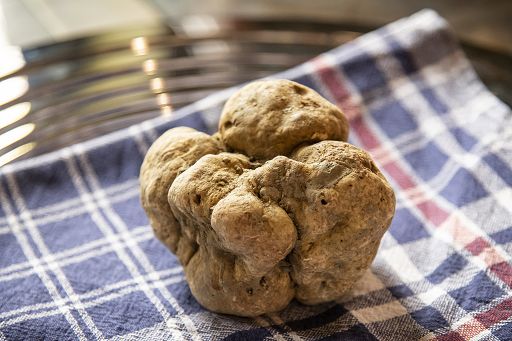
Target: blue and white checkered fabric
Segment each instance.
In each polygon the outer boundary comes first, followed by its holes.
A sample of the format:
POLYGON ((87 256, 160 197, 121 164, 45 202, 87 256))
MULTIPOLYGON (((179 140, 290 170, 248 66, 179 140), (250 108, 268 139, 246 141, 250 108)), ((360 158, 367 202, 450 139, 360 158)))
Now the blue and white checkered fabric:
POLYGON ((397 194, 397 212, 389 232, 385 236, 373 266, 357 284, 352 295, 342 301, 311 307, 293 303, 284 311, 251 319, 215 314, 202 309, 192 297, 176 258, 154 237, 139 202, 138 175, 142 158, 151 142, 170 127, 185 125, 207 132, 215 131, 221 105, 233 90, 224 91, 176 112, 173 120, 158 119, 39 158, 4 167, 0 172, 0 340, 66 340, 70 339, 179 340, 223 339, 234 340, 307 340, 311 339, 392 340, 438 339, 442 340, 487 339, 511 340, 512 336, 512 112, 483 86, 460 49, 445 22, 432 11, 424 11, 369 34, 278 76, 304 83, 343 108, 351 123, 351 142, 368 150, 391 182, 397 194))

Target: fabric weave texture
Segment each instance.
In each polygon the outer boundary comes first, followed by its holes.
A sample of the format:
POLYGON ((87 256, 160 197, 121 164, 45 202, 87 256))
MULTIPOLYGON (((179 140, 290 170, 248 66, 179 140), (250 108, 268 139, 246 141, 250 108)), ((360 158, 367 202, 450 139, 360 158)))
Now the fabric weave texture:
POLYGON ((178 261, 154 236, 139 202, 138 173, 146 150, 155 139, 170 127, 185 125, 211 133, 215 131, 223 103, 234 89, 223 91, 175 112, 172 119, 154 119, 118 132, 43 156, 0 168, 0 340, 73 340, 77 339, 152 340, 417 340, 512 339, 512 112, 485 88, 462 52, 446 22, 434 12, 425 10, 368 34, 275 77, 294 80, 312 88, 343 109, 351 124, 350 142, 369 151, 394 188, 397 196, 397 213, 372 266, 355 287, 352 294, 341 301, 315 306, 304 306, 294 301, 286 310, 252 319, 216 314, 201 308, 191 295, 178 261))

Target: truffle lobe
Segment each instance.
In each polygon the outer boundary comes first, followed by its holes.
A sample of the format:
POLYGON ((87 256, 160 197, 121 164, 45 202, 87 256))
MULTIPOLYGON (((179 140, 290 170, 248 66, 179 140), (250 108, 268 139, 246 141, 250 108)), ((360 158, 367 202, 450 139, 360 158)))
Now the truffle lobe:
POLYGON ((219 123, 219 132, 222 140, 228 149, 262 160, 267 160, 279 155, 288 155, 299 145, 305 143, 312 143, 324 140, 339 140, 346 141, 348 136, 348 122, 341 110, 322 97, 313 90, 298 83, 286 80, 265 80, 249 83, 232 96, 225 105, 219 123))
POLYGON ((151 146, 147 152, 141 167, 140 175, 141 201, 150 223, 157 237, 174 252, 176 252, 181 234, 181 228, 170 209, 167 198, 169 188, 178 174, 186 170, 204 155, 221 153, 223 147, 217 138, 208 135, 187 127, 177 127, 169 130, 159 137, 151 146))

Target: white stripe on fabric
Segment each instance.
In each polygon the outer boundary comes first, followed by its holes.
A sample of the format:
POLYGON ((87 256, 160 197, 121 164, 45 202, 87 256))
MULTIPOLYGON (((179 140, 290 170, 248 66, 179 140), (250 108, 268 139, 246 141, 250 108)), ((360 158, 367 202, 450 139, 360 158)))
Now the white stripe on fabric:
MULTIPOLYGON (((101 255, 113 252, 114 250, 111 243, 104 238, 100 240, 81 245, 74 249, 55 254, 54 260, 62 267, 82 262, 101 255)), ((34 269, 30 267, 26 269, 15 271, 16 272, 11 271, 4 275, 0 275, 0 282, 3 282, 15 279, 22 278, 32 275, 34 273, 34 269)), ((145 232, 134 237, 137 242, 140 242, 152 239, 154 237, 151 231, 146 230, 145 232)), ((122 244, 121 248, 129 248, 130 246, 125 243, 121 238, 122 237, 116 235, 115 242, 116 243, 122 244)), ((48 271, 49 266, 43 263, 48 262, 48 257, 45 256, 40 259, 42 268, 48 271)), ((25 268, 31 265, 26 262, 22 264, 25 268)))
POLYGON ((501 190, 496 192, 494 196, 497 202, 498 202, 505 208, 509 211, 512 212, 512 188, 506 188, 506 187, 501 190))
MULTIPOLYGON (((135 286, 126 287, 116 291, 83 303, 83 308, 88 309, 102 304, 119 298, 135 292, 143 290, 138 284, 135 286)), ((0 328, 11 325, 17 324, 24 321, 41 318, 52 316, 58 314, 59 310, 50 310, 37 313, 22 315, 9 320, 2 321, 0 324, 0 328)), ((181 277, 171 277, 171 278, 146 284, 147 290, 158 289, 164 286, 179 283, 185 279, 181 277)), ((100 338, 104 340, 104 337, 100 338)))
MULTIPOLYGON (((110 284, 104 286, 84 293, 79 295, 80 299, 85 302, 86 301, 99 298, 108 294, 112 291, 114 291, 128 287, 134 287, 139 288, 139 287, 135 278, 124 280, 110 284)), ((0 318, 2 319, 24 313, 37 311, 44 309, 53 309, 58 308, 56 302, 51 302, 34 304, 6 312, 0 313, 0 318)), ((159 275, 163 278, 171 276, 174 278, 179 278, 184 279, 180 266, 175 268, 159 271, 159 275)), ((154 275, 153 273, 144 276, 144 280, 151 282, 154 275)), ((70 298, 63 298, 59 300, 65 304, 71 303, 70 298)))
MULTIPOLYGON (((87 211, 79 197, 62 202, 31 210, 32 218, 36 225, 42 225, 74 217, 88 212, 87 211)), ((113 185, 106 189, 109 199, 113 203, 117 203, 139 195, 139 191, 138 180, 132 179, 120 184, 113 185)), ((0 221, 0 234, 5 234, 10 232, 9 226, 4 226, 7 220, 7 216, 0 221)))
POLYGON ((84 308, 82 304, 60 266, 46 245, 36 225, 32 220, 30 212, 27 207, 19 189, 15 177, 11 174, 7 174, 6 179, 10 190, 14 197, 14 201, 20 213, 21 211, 20 217, 27 227, 28 232, 32 238, 42 255, 46 260, 48 267, 55 275, 57 279, 76 309, 86 325, 91 331, 96 338, 100 339, 104 338, 101 332, 96 326, 92 319, 84 308))
POLYGON ((365 325, 376 322, 388 320, 401 316, 410 314, 399 301, 395 300, 381 305, 355 310, 350 310, 351 314, 360 322, 365 325))
MULTIPOLYGON (((147 282, 143 280, 139 271, 124 249, 119 246, 116 240, 114 232, 102 216, 94 200, 88 192, 83 178, 81 177, 71 156, 71 150, 66 148, 61 151, 66 162, 66 164, 72 180, 90 214, 92 219, 101 231, 112 244, 113 249, 119 258, 127 268, 131 275, 137 279, 139 285, 144 293, 160 314, 161 314, 165 321, 169 320, 170 315, 156 295, 150 289, 147 282)), ((175 337, 179 338, 183 338, 183 336, 181 333, 175 337)))
MULTIPOLYGON (((146 272, 154 272, 155 270, 153 266, 145 254, 139 246, 139 244, 131 238, 130 234, 124 234, 128 229, 125 223, 113 209, 101 186, 95 172, 87 158, 87 154, 78 147, 77 148, 79 159, 90 182, 92 190, 92 194, 98 202, 99 206, 105 213, 108 218, 116 229, 118 233, 122 233, 127 244, 131 245, 130 249, 134 254, 146 272)), ((162 287, 160 291, 163 296, 171 305, 181 319, 191 335, 193 340, 201 340, 194 324, 186 314, 176 299, 167 288, 162 287)), ((136 142, 143 156, 147 150, 147 145, 141 140, 137 138, 136 142)))
POLYGON ((145 121, 139 125, 140 129, 140 133, 146 133, 152 141, 155 141, 159 136, 156 132, 154 128, 156 127, 150 123, 151 122, 145 121))
POLYGON ((443 291, 440 286, 436 286, 423 293, 418 294, 418 298, 420 298, 426 305, 431 306, 433 302, 437 299, 441 297, 446 297, 447 293, 444 289, 443 291))
POLYGON ((401 280, 404 283, 423 280, 424 278, 423 274, 419 271, 411 260, 409 256, 400 244, 394 247, 386 250, 381 250, 380 257, 386 261, 390 268, 392 268, 396 274, 401 280))
POLYGON ((129 134, 131 135, 137 146, 141 155, 144 156, 149 148, 149 147, 145 140, 144 139, 144 131, 142 130, 140 125, 132 125, 128 130, 129 134))
MULTIPOLYGON (((168 327, 165 322, 161 322, 149 327, 137 330, 131 333, 122 335, 116 335, 107 340, 117 341, 156 341, 173 340, 173 331, 170 331, 168 327)), ((174 325, 178 325, 181 321, 176 317, 170 317, 174 320, 174 325)))
MULTIPOLYGON (((74 317, 70 314, 70 307, 64 304, 60 295, 55 285, 48 276, 48 275, 41 266, 39 261, 31 247, 29 242, 23 232, 21 232, 21 226, 13 211, 3 190, 0 184, 0 205, 2 205, 3 210, 10 219, 10 225, 13 226, 13 233, 17 240, 25 256, 32 265, 43 284, 47 289, 51 297, 58 306, 59 312, 63 314, 66 319, 70 324, 71 328, 76 336, 81 340, 85 340, 85 336, 74 317)), ((4 326, 5 320, 0 323, 0 329, 4 326)))
MULTIPOLYGON (((91 165, 88 160, 84 151, 78 146, 76 148, 79 160, 84 170, 86 178, 91 186, 92 194, 98 205, 103 211, 117 231, 115 232, 124 232, 128 230, 128 228, 125 223, 112 208, 91 165)), ((168 301, 182 319, 183 323, 190 333, 194 340, 201 340, 195 326, 188 316, 185 314, 183 309, 175 298, 167 288, 163 287, 160 291, 165 299, 168 301)), ((143 251, 137 243, 133 240, 129 234, 124 235, 127 244, 131 246, 130 250, 132 251, 146 272, 155 272, 154 268, 143 251)))

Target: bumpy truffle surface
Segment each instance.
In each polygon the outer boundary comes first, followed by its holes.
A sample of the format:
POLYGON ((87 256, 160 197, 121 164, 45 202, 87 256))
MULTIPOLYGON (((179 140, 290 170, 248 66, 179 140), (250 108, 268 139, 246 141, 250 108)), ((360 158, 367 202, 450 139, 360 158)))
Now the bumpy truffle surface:
POLYGON ((367 153, 344 141, 348 135, 348 123, 341 111, 314 91, 297 83, 285 80, 271 80, 251 83, 234 94, 225 105, 219 124, 219 132, 212 136, 184 127, 170 129, 154 143, 148 152, 141 168, 141 201, 156 235, 180 259, 192 293, 199 303, 213 311, 243 316, 253 316, 281 310, 294 298, 305 304, 316 304, 337 299, 345 295, 373 261, 381 239, 391 222, 395 207, 394 193, 387 181, 367 153))
POLYGON ((323 98, 316 92, 300 84, 289 81, 279 80, 277 81, 259 81, 248 84, 240 91, 234 94, 226 103, 219 122, 219 132, 226 147, 230 150, 254 157, 258 159, 269 159, 279 155, 288 155, 300 144, 317 142, 325 140, 337 140, 346 141, 348 134, 348 122, 340 109, 323 98))

